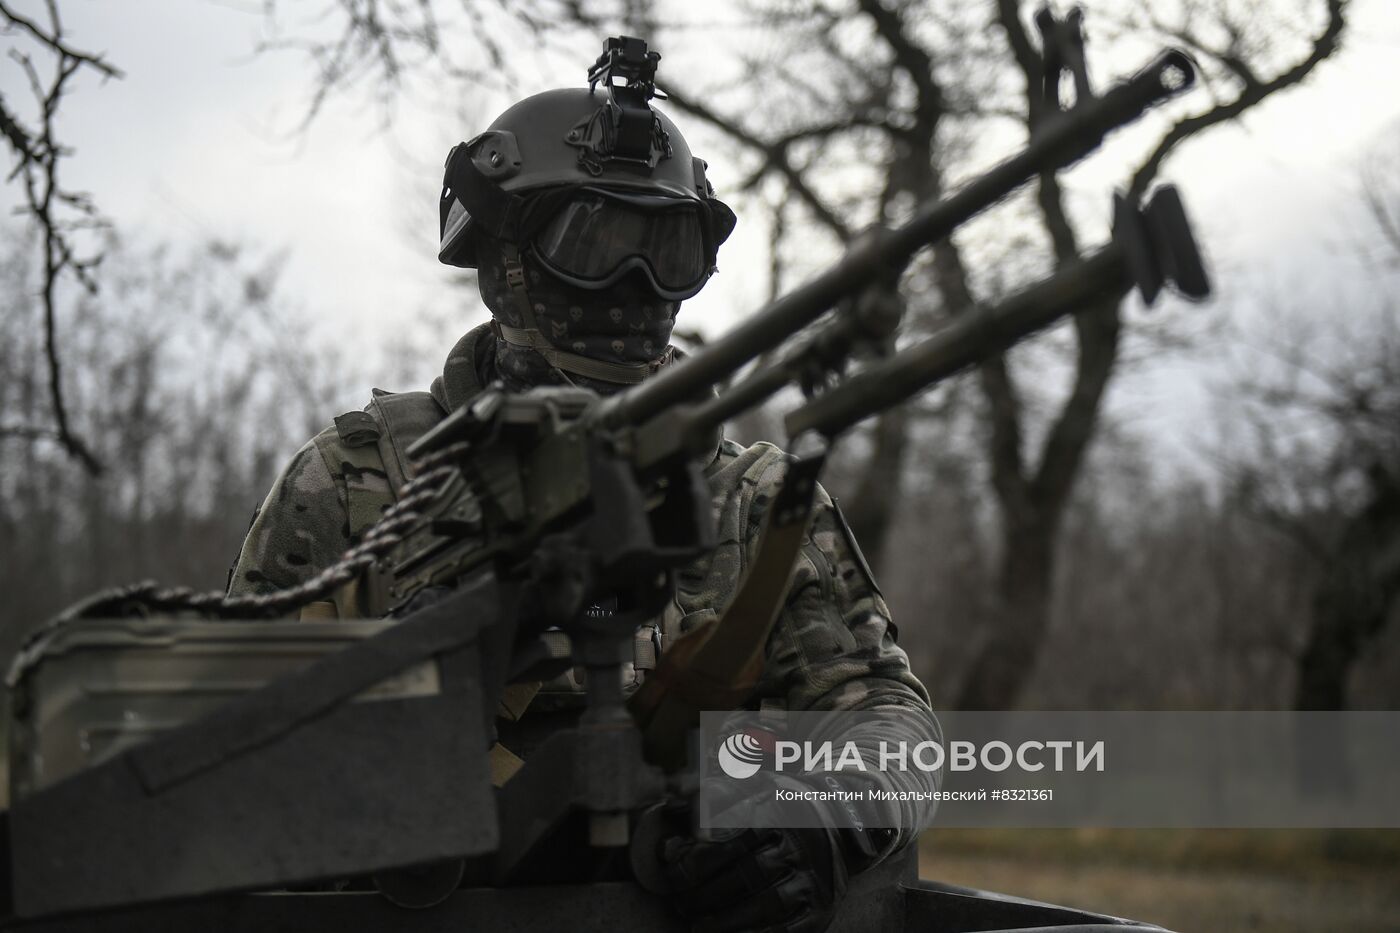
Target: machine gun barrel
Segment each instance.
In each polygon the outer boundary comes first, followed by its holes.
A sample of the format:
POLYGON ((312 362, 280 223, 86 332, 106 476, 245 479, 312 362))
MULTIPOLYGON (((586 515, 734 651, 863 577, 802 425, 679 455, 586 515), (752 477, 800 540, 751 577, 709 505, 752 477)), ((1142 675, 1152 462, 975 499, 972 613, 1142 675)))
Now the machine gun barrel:
POLYGON ((1162 186, 1142 208, 1116 196, 1113 239, 1094 254, 1063 267, 1049 277, 989 307, 965 310, 937 333, 865 369, 787 414, 784 424, 790 438, 809 431, 832 438, 867 417, 897 405, 942 380, 1079 311, 1090 310, 1106 301, 1117 302, 1135 287, 1149 306, 1167 283, 1185 298, 1201 301, 1210 295, 1209 280, 1178 191, 1172 186, 1162 186))
POLYGON ((966 311, 931 337, 846 379, 842 384, 787 414, 784 424, 790 438, 809 430, 832 437, 867 417, 905 401, 934 384, 1056 322, 1060 318, 1092 306, 1096 301, 1121 298, 1130 286, 1120 245, 1112 242, 1084 260, 1078 261, 991 307, 966 311))
POLYGON ((848 343, 860 337, 861 322, 852 317, 838 316, 831 319, 808 342, 781 356, 768 365, 760 366, 718 395, 681 414, 689 422, 686 427, 689 436, 702 435, 717 428, 733 417, 756 407, 802 376, 802 368, 809 363, 809 351, 830 352, 834 344, 848 343))
POLYGON ((1169 49, 1133 77, 1126 79, 1102 95, 1081 102, 1037 126, 1029 143, 1018 153, 994 167, 947 198, 924 204, 909 222, 854 247, 831 269, 774 301, 697 354, 640 385, 606 400, 598 411, 603 424, 616 427, 642 424, 676 405, 693 400, 749 362, 776 347, 831 308, 838 301, 861 290, 881 274, 900 269, 922 248, 946 237, 961 224, 997 202, 1034 176, 1070 165, 1096 149, 1110 130, 1136 120, 1148 109, 1192 85, 1196 77, 1193 62, 1184 52, 1169 49))

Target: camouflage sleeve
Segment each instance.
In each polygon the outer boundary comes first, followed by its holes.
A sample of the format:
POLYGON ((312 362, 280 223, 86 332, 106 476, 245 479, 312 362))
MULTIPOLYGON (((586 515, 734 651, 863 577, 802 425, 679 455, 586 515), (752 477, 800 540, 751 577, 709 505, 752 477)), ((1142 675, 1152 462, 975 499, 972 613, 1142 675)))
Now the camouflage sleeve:
POLYGON ((831 498, 820 488, 811 528, 797 560, 787 601, 769 642, 762 694, 782 699, 787 710, 866 710, 896 707, 919 711, 929 710, 929 694, 910 669, 906 653, 897 645, 891 615, 831 498))
POLYGON ((231 573, 227 592, 236 595, 268 593, 301 583, 335 561, 350 545, 345 497, 313 440, 302 447, 277 479, 256 514, 231 573))
MULTIPOLYGON (((906 653, 896 644, 891 614, 835 502, 819 487, 811 528, 797 561, 788 598, 769 641, 760 697, 778 699, 787 710, 871 711, 896 709, 900 714, 841 733, 840 738, 870 749, 867 759, 874 760, 880 743, 939 741, 942 733, 931 709, 927 690, 911 671, 906 653)), ((912 842, 932 818, 932 801, 897 803, 899 832, 873 837, 877 849, 871 865, 912 842)), ((938 789, 938 777, 918 771, 871 773, 886 790, 930 792, 938 789)), ((772 496, 756 496, 754 508, 759 510, 772 496)))

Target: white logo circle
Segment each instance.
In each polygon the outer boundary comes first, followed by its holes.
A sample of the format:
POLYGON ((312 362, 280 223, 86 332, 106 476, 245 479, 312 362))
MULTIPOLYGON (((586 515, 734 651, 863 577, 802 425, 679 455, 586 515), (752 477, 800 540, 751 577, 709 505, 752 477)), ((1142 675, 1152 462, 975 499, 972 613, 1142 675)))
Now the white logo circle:
POLYGON ((718 761, 723 772, 731 778, 744 779, 751 777, 759 770, 763 760, 763 749, 758 740, 750 734, 741 732, 730 736, 722 744, 718 753, 718 761))

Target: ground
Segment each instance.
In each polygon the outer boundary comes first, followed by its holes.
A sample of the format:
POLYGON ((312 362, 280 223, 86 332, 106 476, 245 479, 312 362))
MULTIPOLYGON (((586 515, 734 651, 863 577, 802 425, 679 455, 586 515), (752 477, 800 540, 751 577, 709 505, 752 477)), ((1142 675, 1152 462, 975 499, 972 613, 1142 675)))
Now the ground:
POLYGON ((1180 933, 1210 933, 1257 930, 1272 933, 1394 933, 1400 929, 1400 831, 1296 831, 1036 830, 1016 832, 993 830, 932 830, 921 840, 920 869, 925 877, 1154 922, 1180 933))
MULTIPOLYGON (((1400 830, 1349 831, 1115 830, 930 830, 921 838, 920 869, 923 877, 1153 922, 1179 933, 1395 933, 1400 930, 1400 830)), ((0 803, 4 797, 4 759, 0 755, 0 803)))

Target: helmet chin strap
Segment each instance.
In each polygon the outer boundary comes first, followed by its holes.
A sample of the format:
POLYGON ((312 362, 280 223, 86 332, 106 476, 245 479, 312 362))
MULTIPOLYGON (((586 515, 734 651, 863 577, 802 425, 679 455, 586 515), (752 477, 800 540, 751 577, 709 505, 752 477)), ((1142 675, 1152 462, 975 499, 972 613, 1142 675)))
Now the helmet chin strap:
POLYGON ((546 360, 551 366, 565 374, 571 373, 591 379, 627 385, 639 384, 671 360, 674 351, 669 346, 658 360, 645 363, 618 363, 603 361, 559 349, 553 345, 539 328, 525 284, 525 272, 516 245, 501 241, 506 279, 525 327, 519 328, 506 325, 493 318, 490 325, 496 336, 514 346, 533 350, 546 360))

